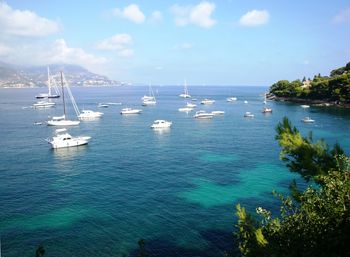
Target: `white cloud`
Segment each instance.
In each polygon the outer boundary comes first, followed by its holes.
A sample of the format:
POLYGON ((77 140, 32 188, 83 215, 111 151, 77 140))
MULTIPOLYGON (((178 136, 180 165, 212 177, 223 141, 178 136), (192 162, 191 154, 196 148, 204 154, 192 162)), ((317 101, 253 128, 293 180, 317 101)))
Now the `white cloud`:
POLYGON ((127 19, 135 23, 142 23, 144 22, 146 17, 136 4, 131 4, 122 9, 117 8, 113 10, 114 15, 127 19))
POLYGON ((193 48, 193 44, 185 42, 186 43, 182 43, 175 46, 174 49, 183 50, 187 50, 193 48))
POLYGON ((172 5, 171 10, 175 16, 175 24, 178 26, 185 26, 189 24, 193 24, 201 27, 208 28, 212 27, 216 22, 211 16, 215 9, 215 5, 216 4, 205 1, 204 1, 194 6, 188 6, 172 5))
POLYGON ((334 17, 333 22, 338 23, 350 23, 350 7, 349 7, 345 9, 340 12, 334 17))
POLYGON ((54 63, 63 64, 74 64, 82 66, 92 71, 99 71, 103 72, 104 64, 107 64, 107 60, 106 58, 93 55, 80 48, 69 47, 64 39, 59 39, 49 44, 38 42, 29 44, 27 43, 23 44, 19 43, 7 48, 7 50, 1 58, 2 61, 11 63, 15 64, 26 65, 45 65, 54 63))
POLYGON ((129 47, 132 45, 133 41, 132 37, 128 34, 117 34, 109 38, 103 40, 99 43, 96 45, 97 49, 104 50, 110 50, 117 51, 118 56, 123 57, 130 57, 134 56, 134 51, 129 47))
POLYGON ((161 22, 163 20, 163 16, 161 12, 159 11, 153 11, 151 15, 150 20, 151 22, 156 23, 161 22))
POLYGON ((126 34, 117 34, 113 36, 112 37, 105 39, 99 43, 98 42, 97 48, 103 50, 120 50, 124 49, 127 45, 131 45, 132 43, 132 38, 130 35, 126 34))
POLYGON ((35 13, 31 11, 25 10, 20 10, 12 9, 9 5, 4 2, 0 2, 0 25, 2 33, 13 36, 36 37, 44 36, 55 33, 59 31, 59 26, 57 22, 39 16, 35 13))
POLYGON ((64 39, 59 39, 54 42, 52 49, 43 59, 47 59, 45 63, 63 63, 76 64, 84 66, 98 65, 106 62, 106 59, 102 57, 97 57, 91 54, 86 53, 83 49, 79 48, 73 48, 69 47, 64 39))
POLYGON ((254 10, 250 11, 245 14, 240 18, 239 23, 242 26, 249 26, 251 27, 256 26, 260 26, 266 24, 269 20, 269 12, 266 10, 254 10))

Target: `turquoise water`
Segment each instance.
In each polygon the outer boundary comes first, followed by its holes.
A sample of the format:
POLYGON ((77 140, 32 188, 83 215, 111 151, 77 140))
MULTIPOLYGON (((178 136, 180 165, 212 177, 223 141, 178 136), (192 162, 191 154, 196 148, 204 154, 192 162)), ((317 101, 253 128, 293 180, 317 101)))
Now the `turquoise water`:
MULTIPOLYGON (((339 141, 349 154, 350 111, 346 110, 312 108, 305 110, 294 104, 268 102, 273 109, 273 114, 262 115, 262 97, 258 95, 267 90, 261 87, 209 87, 189 87, 190 93, 199 100, 207 97, 216 100, 214 106, 198 106, 197 109, 226 111, 225 115, 211 120, 196 120, 189 114, 178 112, 178 107, 183 107, 186 101, 176 96, 182 92, 182 87, 155 87, 158 103, 153 107, 141 107, 140 98, 149 91, 146 87, 71 88, 80 108, 96 109, 99 102, 123 102, 121 106, 114 105, 100 110, 106 113, 101 120, 84 122, 68 131, 75 135, 84 134, 92 136, 92 141, 86 146, 52 151, 44 140, 52 135, 54 128, 43 125, 32 125, 38 121, 46 121, 48 116, 63 114, 59 100, 56 108, 45 110, 37 110, 22 107, 30 106, 40 89, 0 89, 0 128, 1 136, 0 159, 0 226, 2 253, 5 257, 32 256, 37 246, 42 243, 46 250, 46 256, 119 256, 136 254, 138 239, 143 238, 146 242, 146 249, 152 254, 158 256, 221 256, 223 251, 232 249, 235 205, 239 202, 250 210, 260 205, 277 211, 276 201, 271 194, 272 188, 285 193, 290 181, 298 176, 291 174, 279 160, 279 148, 274 139, 276 124, 286 115, 305 134, 312 130, 315 138, 324 138, 331 143, 339 141), (165 131, 153 131, 149 127, 155 119, 167 119, 173 121, 172 129, 165 131), (143 108, 143 114, 134 116, 123 116, 118 113, 125 106, 143 108), (304 124, 299 121, 307 114, 316 120, 316 124, 304 124), (256 115, 253 119, 242 118, 245 111, 251 111, 256 115), (238 102, 226 103, 227 96, 238 96, 238 102)), ((69 109, 71 118, 74 113, 69 109)))

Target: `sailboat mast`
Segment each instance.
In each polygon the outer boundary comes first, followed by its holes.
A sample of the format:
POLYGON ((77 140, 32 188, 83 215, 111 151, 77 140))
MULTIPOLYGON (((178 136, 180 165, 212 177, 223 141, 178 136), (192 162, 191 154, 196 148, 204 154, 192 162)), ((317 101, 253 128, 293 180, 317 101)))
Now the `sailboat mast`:
POLYGON ((61 72, 61 79, 62 93, 63 104, 64 114, 64 118, 66 118, 66 114, 65 99, 64 91, 63 78, 63 74, 61 70, 60 74, 61 72))
POLYGON ((50 97, 51 95, 51 82, 50 78, 49 67, 47 67, 48 82, 48 91, 49 89, 48 93, 50 97))

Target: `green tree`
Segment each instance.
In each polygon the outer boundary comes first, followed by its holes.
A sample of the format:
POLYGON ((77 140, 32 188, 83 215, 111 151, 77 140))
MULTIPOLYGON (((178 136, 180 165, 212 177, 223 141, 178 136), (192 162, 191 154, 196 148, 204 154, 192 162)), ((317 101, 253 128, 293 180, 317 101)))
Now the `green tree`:
POLYGON ((319 140, 313 143, 313 138, 311 132, 308 137, 302 137, 298 129, 291 124, 287 117, 284 117, 282 122, 279 123, 276 128, 277 134, 275 137, 282 149, 280 154, 280 158, 287 163, 287 167, 293 172, 298 172, 304 179, 309 180, 312 178, 317 180, 317 175, 325 175, 330 170, 336 168, 339 163, 337 156, 343 154, 344 152, 338 144, 333 145, 335 146, 331 150, 324 140, 319 140))
POLYGON ((314 189, 311 185, 304 191, 299 193, 297 201, 291 197, 285 197, 280 194, 274 193, 281 201, 280 216, 274 219, 270 212, 260 207, 256 209, 259 220, 254 219, 252 215, 246 213, 245 209, 237 204, 237 213, 238 219, 236 235, 238 239, 241 256, 261 256, 312 257, 316 256, 323 257, 333 257, 350 256, 350 158, 343 156, 339 156, 335 153, 343 153, 338 145, 331 150, 325 144, 319 142, 313 143, 311 135, 306 138, 301 136, 298 130, 292 126, 288 119, 284 118, 282 123, 278 124, 276 138, 282 147, 281 156, 287 163, 292 172, 298 172, 306 179, 312 178, 320 184, 314 189))

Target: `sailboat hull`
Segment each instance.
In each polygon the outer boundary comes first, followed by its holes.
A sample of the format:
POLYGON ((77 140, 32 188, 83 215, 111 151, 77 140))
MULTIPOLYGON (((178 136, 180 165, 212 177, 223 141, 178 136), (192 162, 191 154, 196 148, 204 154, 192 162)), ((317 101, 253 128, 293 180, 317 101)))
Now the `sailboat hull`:
POLYGON ((80 123, 80 121, 64 120, 51 120, 47 122, 47 125, 50 126, 72 126, 79 125, 80 123))
POLYGON ((59 98, 61 96, 59 95, 49 95, 48 98, 59 98))

